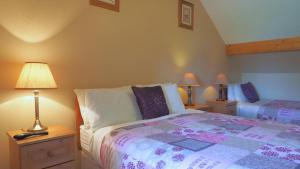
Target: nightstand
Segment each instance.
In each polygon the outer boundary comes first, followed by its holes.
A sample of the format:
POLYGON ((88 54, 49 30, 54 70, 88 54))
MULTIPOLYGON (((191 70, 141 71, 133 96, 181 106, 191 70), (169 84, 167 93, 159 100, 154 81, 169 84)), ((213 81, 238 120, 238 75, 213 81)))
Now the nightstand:
POLYGON ((75 159, 76 159, 75 144, 75 133, 72 131, 61 126, 53 126, 48 129, 49 134, 45 136, 41 136, 33 137, 22 140, 15 140, 12 136, 25 132, 22 130, 10 131, 6 133, 9 137, 10 161, 10 169, 40 169, 44 168, 51 169, 71 169, 76 168, 75 159))
POLYGON ((207 101, 207 104, 211 106, 212 108, 212 112, 221 113, 231 115, 236 115, 236 111, 237 107, 236 109, 237 102, 235 101, 207 101))
POLYGON ((197 110, 208 111, 208 112, 212 111, 212 107, 206 104, 196 104, 192 106, 185 106, 186 109, 192 109, 197 110))

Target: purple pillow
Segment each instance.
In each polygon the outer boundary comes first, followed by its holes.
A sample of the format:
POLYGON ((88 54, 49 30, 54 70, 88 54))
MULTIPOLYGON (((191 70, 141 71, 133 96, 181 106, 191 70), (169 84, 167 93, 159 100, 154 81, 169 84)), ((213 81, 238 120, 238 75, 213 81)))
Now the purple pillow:
POLYGON ((161 87, 162 86, 156 86, 152 87, 132 87, 132 89, 134 93, 141 113, 142 113, 143 119, 150 119, 159 117, 164 116, 169 114, 169 110, 167 106, 163 91, 161 87))
POLYGON ((249 102, 252 103, 256 102, 260 100, 256 90, 255 88, 251 82, 247 82, 249 83, 241 84, 241 88, 243 93, 249 102))

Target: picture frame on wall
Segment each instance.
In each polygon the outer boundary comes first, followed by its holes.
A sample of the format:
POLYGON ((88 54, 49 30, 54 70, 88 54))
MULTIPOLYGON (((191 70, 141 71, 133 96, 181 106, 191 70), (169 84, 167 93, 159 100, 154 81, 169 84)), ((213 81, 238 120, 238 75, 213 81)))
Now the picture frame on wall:
POLYGON ((90 4, 94 6, 100 7, 111 10, 118 12, 120 11, 120 0, 90 0, 90 4))
POLYGON ((187 29, 192 30, 194 29, 194 4, 185 0, 179 0, 178 13, 178 24, 179 26, 187 29))

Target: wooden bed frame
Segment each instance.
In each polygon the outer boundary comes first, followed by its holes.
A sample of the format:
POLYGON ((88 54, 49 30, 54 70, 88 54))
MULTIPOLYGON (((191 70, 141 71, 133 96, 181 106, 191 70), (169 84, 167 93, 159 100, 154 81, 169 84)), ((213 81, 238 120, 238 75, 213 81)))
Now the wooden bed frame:
POLYGON ((84 124, 83 121, 80 110, 79 103, 77 97, 75 97, 75 111, 76 123, 76 127, 77 141, 77 145, 79 150, 81 150, 80 135, 80 126, 84 124))

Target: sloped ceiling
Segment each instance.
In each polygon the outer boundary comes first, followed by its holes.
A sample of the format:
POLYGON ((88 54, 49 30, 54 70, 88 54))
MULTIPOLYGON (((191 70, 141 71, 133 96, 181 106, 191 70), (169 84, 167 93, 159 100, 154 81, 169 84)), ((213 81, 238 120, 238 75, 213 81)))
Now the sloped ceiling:
POLYGON ((278 39, 291 37, 300 36, 300 0, 201 0, 206 10, 211 18, 226 44, 231 44, 264 40, 278 39))

